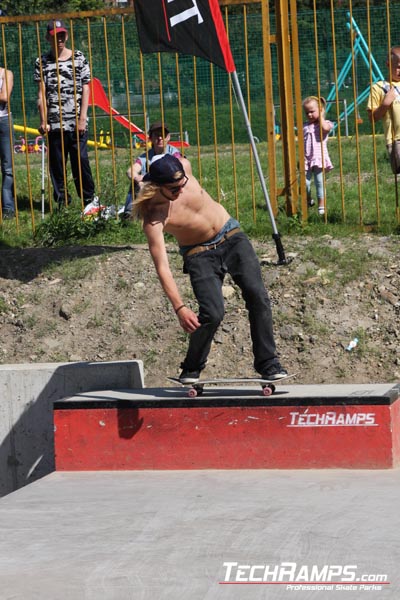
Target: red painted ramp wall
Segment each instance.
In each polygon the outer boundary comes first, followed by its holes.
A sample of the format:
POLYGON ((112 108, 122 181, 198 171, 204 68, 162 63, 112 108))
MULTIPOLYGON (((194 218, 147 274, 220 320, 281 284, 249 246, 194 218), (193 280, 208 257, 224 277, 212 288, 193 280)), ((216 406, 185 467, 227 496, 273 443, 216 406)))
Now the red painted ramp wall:
POLYGON ((400 401, 384 405, 264 406, 169 406, 109 406, 105 407, 86 405, 76 408, 63 405, 54 411, 56 470, 223 469, 247 469, 348 468, 375 469, 396 467, 400 461, 400 401))

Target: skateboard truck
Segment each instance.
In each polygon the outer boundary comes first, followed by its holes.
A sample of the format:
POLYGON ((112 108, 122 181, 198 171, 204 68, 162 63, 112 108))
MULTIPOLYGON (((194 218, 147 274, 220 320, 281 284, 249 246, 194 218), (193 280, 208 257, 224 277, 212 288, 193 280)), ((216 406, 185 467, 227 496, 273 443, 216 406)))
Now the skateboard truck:
MULTIPOLYGON (((194 398, 203 394, 204 388, 205 383, 193 383, 187 393, 189 398, 194 398)), ((276 389, 275 385, 271 383, 261 383, 262 388, 262 392, 263 396, 268 397, 274 393, 276 389)))

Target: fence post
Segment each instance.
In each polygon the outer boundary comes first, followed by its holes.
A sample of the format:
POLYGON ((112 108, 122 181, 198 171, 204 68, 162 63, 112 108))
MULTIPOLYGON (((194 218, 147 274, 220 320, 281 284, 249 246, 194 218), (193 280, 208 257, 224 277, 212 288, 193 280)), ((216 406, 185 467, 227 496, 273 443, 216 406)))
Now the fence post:
POLYGON ((271 199, 271 205, 275 215, 277 212, 278 208, 277 199, 277 178, 276 155, 276 139, 275 118, 274 95, 273 93, 274 87, 272 76, 271 44, 273 40, 270 34, 270 24, 269 5, 268 0, 262 0, 261 6, 262 12, 263 51, 264 63, 264 75, 265 97, 267 132, 268 160, 269 184, 271 199))
POLYGON ((277 53, 278 57, 279 87, 281 108, 281 119, 283 154, 284 174, 285 185, 284 192, 286 198, 286 210, 288 217, 297 213, 298 197, 298 187, 296 165, 295 131, 294 114, 294 106, 292 86, 292 79, 293 75, 291 66, 290 53, 290 42, 288 4, 287 0, 275 0, 277 53))

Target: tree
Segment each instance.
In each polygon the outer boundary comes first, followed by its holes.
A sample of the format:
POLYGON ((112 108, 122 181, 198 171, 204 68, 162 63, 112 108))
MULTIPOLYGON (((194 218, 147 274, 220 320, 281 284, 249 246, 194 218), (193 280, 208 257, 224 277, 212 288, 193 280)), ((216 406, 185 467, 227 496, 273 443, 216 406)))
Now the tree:
POLYGON ((85 11, 100 9, 105 8, 104 0, 33 0, 12 0, 14 1, 2 2, 0 0, 0 9, 8 16, 12 16, 53 13, 59 13, 85 11))

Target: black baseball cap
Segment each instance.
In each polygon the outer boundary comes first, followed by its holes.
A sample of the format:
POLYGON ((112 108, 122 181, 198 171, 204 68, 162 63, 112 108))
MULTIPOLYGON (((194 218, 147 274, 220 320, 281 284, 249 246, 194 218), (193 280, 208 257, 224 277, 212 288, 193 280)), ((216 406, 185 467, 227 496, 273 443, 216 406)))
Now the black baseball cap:
POLYGON ((184 178, 185 176, 185 172, 182 164, 178 158, 167 153, 165 156, 151 163, 148 173, 143 177, 143 181, 147 182, 150 181, 161 185, 165 184, 174 183, 184 178), (177 172, 183 173, 177 178, 177 172))
POLYGON ((162 130, 164 129, 165 136, 166 135, 168 134, 170 130, 167 124, 167 123, 161 121, 157 121, 153 123, 149 127, 148 134, 151 135, 153 131, 162 130))
POLYGON ((49 21, 47 25, 47 34, 53 36, 57 34, 58 33, 63 32, 68 33, 68 31, 63 21, 58 19, 54 19, 54 20, 49 21))

